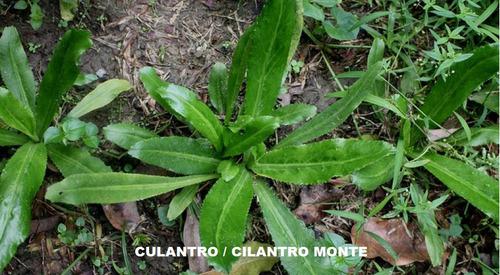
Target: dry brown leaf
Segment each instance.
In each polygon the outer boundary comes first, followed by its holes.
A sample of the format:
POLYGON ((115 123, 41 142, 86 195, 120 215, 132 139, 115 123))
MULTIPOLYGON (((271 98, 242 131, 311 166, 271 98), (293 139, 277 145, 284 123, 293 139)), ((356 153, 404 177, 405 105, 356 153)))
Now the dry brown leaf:
POLYGON ((326 203, 338 200, 342 197, 343 193, 342 191, 336 188, 326 185, 315 185, 302 188, 300 195, 300 203, 299 207, 294 210, 294 213, 302 220, 307 224, 311 224, 320 221, 326 214, 322 211, 328 208, 328 204, 326 203))
MULTIPOLYGON (((187 211, 186 218, 183 231, 183 242, 186 247, 200 247, 201 243, 199 231, 199 222, 195 216, 190 213, 190 211, 187 211)), ((202 257, 188 257, 189 269, 194 272, 199 273, 207 272, 209 269, 208 262, 205 257, 201 256, 202 257)))
POLYGON ((30 234, 35 234, 52 230, 54 228, 59 224, 60 218, 59 216, 54 216, 50 217, 32 220, 31 223, 30 234))
POLYGON ((140 222, 140 215, 139 215, 136 202, 128 202, 126 203, 120 203, 116 204, 102 205, 105 215, 112 226, 118 230, 124 230, 128 232, 132 232, 136 229, 140 222))
POLYGON ((354 245, 367 247, 367 258, 371 258, 380 257, 386 261, 397 266, 406 265, 417 261, 419 262, 430 261, 423 236, 418 229, 417 225, 410 223, 406 225, 402 219, 393 219, 385 220, 378 218, 369 218, 356 235, 356 224, 351 228, 351 238, 354 245), (370 232, 377 235, 389 243, 398 256, 398 259, 395 261, 382 245, 366 232, 370 232))

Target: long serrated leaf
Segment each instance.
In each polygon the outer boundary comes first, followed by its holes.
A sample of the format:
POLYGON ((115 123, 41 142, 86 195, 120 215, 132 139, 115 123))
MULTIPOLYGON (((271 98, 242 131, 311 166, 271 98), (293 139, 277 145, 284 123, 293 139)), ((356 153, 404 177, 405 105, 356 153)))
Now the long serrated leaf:
MULTIPOLYGON (((438 124, 444 122, 467 98, 474 90, 479 85, 493 76, 498 72, 499 66, 499 51, 498 46, 484 46, 475 50, 470 58, 462 62, 457 63, 450 69, 455 72, 447 77, 446 81, 441 79, 432 89, 430 93, 426 98, 421 110, 431 119, 438 124)), ((421 132, 414 129, 415 135, 421 132)), ((431 125, 433 128, 437 125, 431 125)), ((416 139, 411 140, 416 141, 416 139)))
POLYGON ((6 129, 0 128, 0 146, 11 146, 22 145, 28 142, 29 138, 26 136, 6 129))
POLYGON ((68 115, 68 117, 73 117, 78 118, 92 111, 103 107, 111 102, 119 95, 123 92, 128 90, 132 88, 128 81, 124 80, 116 79, 112 79, 100 84, 91 92, 82 99, 71 111, 68 115))
POLYGON ((206 196, 201 210, 200 219, 200 234, 202 245, 206 247, 217 247, 220 252, 227 250, 227 254, 220 253, 215 257, 209 257, 209 263, 222 271, 229 272, 233 263, 238 259, 230 252, 233 247, 238 247, 242 245, 244 239, 248 212, 253 197, 252 178, 250 174, 243 166, 236 177, 227 182, 221 179, 219 179, 206 196))
POLYGON ((271 115, 279 118, 280 124, 283 125, 290 125, 298 123, 311 118, 316 115, 317 108, 313 105, 304 104, 300 103, 292 104, 277 109, 272 112, 271 115))
POLYGON ((492 178, 460 161, 433 153, 425 155, 424 158, 430 160, 424 167, 435 176, 444 184, 453 191, 465 199, 470 203, 479 209, 498 223, 499 217, 498 213, 499 205, 499 189, 498 182, 492 178))
POLYGON ((368 191, 373 191, 379 186, 385 183, 391 179, 393 175, 394 161, 394 156, 395 155, 391 154, 363 168, 352 173, 352 183, 356 184, 361 190, 368 191))
POLYGON ((302 0, 273 0, 266 3, 255 23, 252 35, 252 49, 249 54, 247 78, 247 87, 245 99, 245 114, 250 116, 267 115, 271 112, 275 104, 283 82, 283 78, 286 73, 290 56, 295 50, 299 36, 296 34, 301 32, 303 22, 302 17, 302 0))
POLYGON ((165 87, 161 87, 156 90, 160 97, 164 99, 168 105, 182 120, 187 122, 211 142, 217 150, 222 150, 222 140, 223 128, 221 123, 208 106, 198 99, 195 93, 184 87, 173 84, 170 84, 165 87))
POLYGON ((209 78, 208 91, 209 96, 211 104, 215 107, 220 114, 224 114, 226 105, 225 101, 227 98, 227 88, 228 74, 226 66, 222 63, 215 63, 212 67, 209 78))
POLYGON ((36 124, 34 116, 32 112, 27 105, 23 105, 11 92, 1 87, 0 88, 0 121, 2 121, 9 126, 27 135, 31 138, 37 142, 38 138, 35 132, 36 124))
POLYGON ((220 161, 215 156, 215 152, 206 139, 195 139, 184 137, 172 136, 170 137, 152 138, 138 142, 132 146, 128 153, 132 156, 146 163, 157 166, 181 174, 191 175, 198 174, 205 174, 215 172, 220 161))
POLYGON ((0 40, 0 73, 6 86, 22 104, 28 106, 33 112, 35 104, 35 80, 30 66, 17 31, 15 27, 5 27, 0 40))
POLYGON ((251 37, 254 29, 251 25, 240 38, 232 57, 232 63, 229 71, 227 87, 227 97, 225 101, 225 106, 226 114, 225 121, 228 122, 231 118, 236 104, 236 100, 240 91, 241 86, 247 70, 249 55, 251 49, 252 43, 251 37))
POLYGON ((79 174, 88 173, 111 172, 111 168, 107 166, 99 159, 90 155, 90 154, 86 149, 67 146, 59 144, 48 144, 47 147, 49 157, 63 175, 64 177, 68 177, 72 175, 79 174))
POLYGON ((23 242, 30 232, 31 214, 31 210, 32 202, 42 183, 45 173, 47 155, 43 144, 37 144, 27 143, 18 149, 11 159, 7 163, 0 177, 0 203, 1 207, 0 216, 0 254, 0 271, 4 269, 16 252, 18 246, 23 242))
MULTIPOLYGON (((403 118, 407 117, 405 115, 397 106, 386 99, 372 94, 368 94, 363 101, 377 106, 380 107, 384 108, 393 112, 397 115, 402 118, 403 118)), ((339 97, 341 98, 346 97, 347 94, 346 91, 340 91, 338 92, 333 93, 326 95, 329 97, 339 97)))
POLYGON ((79 74, 79 69, 77 66, 80 57, 87 49, 91 47, 92 43, 89 32, 80 30, 69 30, 64 35, 61 40, 57 45, 40 85, 39 93, 36 99, 37 134, 41 136, 50 124, 54 116, 57 112, 63 96, 72 86, 79 74))
POLYGON ((378 141, 371 141, 348 139, 333 139, 304 145, 291 146, 275 149, 266 153, 250 165, 250 169, 259 175, 289 183, 300 184, 315 184, 325 182, 335 176, 346 176, 353 172, 376 162, 393 153, 394 149, 390 144, 378 141))
POLYGON ((167 215, 167 219, 171 221, 175 219, 183 213, 186 208, 190 205, 195 197, 198 190, 198 185, 192 185, 183 188, 172 200, 169 205, 167 215))
POLYGON ((278 148, 289 145, 293 145, 305 143, 317 137, 324 135, 342 123, 351 113, 355 109, 356 109, 369 93, 373 90, 376 79, 382 70, 382 63, 380 62, 372 65, 354 85, 350 88, 347 96, 336 102, 328 107, 322 112, 294 131, 279 143, 275 146, 278 148))
POLYGON ((266 140, 279 126, 279 119, 271 116, 259 116, 254 119, 244 126, 241 132, 227 134, 224 141, 226 144, 224 154, 224 156, 234 156, 242 153, 251 147, 260 143, 266 140))
POLYGON ((133 124, 127 123, 118 123, 109 125, 103 128, 103 132, 106 139, 119 146, 123 148, 128 150, 135 144, 140 141, 152 138, 158 137, 156 134, 148 130, 133 124))
POLYGON ((141 200, 172 191, 179 188, 204 182, 218 177, 218 175, 202 175, 179 177, 168 177, 144 175, 140 174, 116 173, 93 173, 91 174, 77 174, 66 178, 62 181, 49 186, 46 193, 45 198, 53 202, 59 202, 76 205, 91 203, 106 204, 126 202, 141 200))
MULTIPOLYGON (((261 182, 254 184, 254 189, 261 207, 265 221, 276 247, 306 247, 312 252, 317 243, 314 237, 314 233, 310 230, 306 228, 303 222, 298 220, 283 203, 279 201, 270 189, 261 182)), ((316 257, 310 252, 306 257, 289 257, 285 256, 281 257, 281 264, 285 267, 289 274, 295 274, 299 275, 308 274, 314 275, 327 274, 337 274, 332 266, 323 265, 326 259, 322 257, 316 257)))
POLYGON ((464 130, 458 131, 448 138, 448 142, 455 145, 470 146, 479 146, 489 144, 499 144, 499 125, 492 125, 492 126, 481 128, 470 128, 471 132, 470 140, 469 141, 467 135, 464 130))
MULTIPOLYGON (((240 257, 237 262, 233 266, 230 275, 258 275, 266 271, 271 271, 272 267, 280 260, 276 257, 268 256, 260 256, 256 257, 252 256, 247 256, 245 257, 240 257)), ((261 243, 253 241, 249 241, 242 246, 248 249, 255 254, 261 249, 265 249, 273 247, 268 244, 261 243)))

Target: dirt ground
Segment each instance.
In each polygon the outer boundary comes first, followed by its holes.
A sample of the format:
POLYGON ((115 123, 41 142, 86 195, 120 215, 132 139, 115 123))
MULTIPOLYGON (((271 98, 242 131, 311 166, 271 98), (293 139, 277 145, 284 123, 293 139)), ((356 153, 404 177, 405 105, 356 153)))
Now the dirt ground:
MULTIPOLYGON (((111 105, 84 118, 95 123, 100 127, 116 122, 133 122, 157 131, 162 135, 178 134, 185 131, 146 94, 138 78, 138 72, 141 67, 153 66, 164 79, 190 88, 198 92, 202 99, 207 99, 207 79, 210 68, 217 61, 229 64, 233 50, 239 37, 259 12, 263 1, 207 0, 117 0, 97 1, 93 0, 80 6, 79 13, 69 27, 87 28, 92 31, 93 48, 83 56, 81 67, 83 72, 97 74, 101 79, 122 78, 129 80, 135 90, 124 94, 111 105)), ((102 264, 105 274, 114 274, 113 261, 119 266, 123 266, 121 234, 108 223, 100 207, 92 206, 82 209, 70 208, 66 209, 43 202, 43 187, 33 207, 33 219, 47 226, 46 230, 31 235, 6 270, 4 274, 59 274, 82 254, 87 252, 86 256, 76 263, 74 274, 99 274, 99 268, 93 263, 95 256, 106 254, 111 259, 102 264), (57 236, 57 223, 74 224, 74 216, 87 215, 90 232, 98 237, 89 250, 85 246, 70 247, 61 243, 57 236)), ((293 74, 288 83, 289 93, 279 97, 282 103, 299 102, 314 104, 320 111, 333 101, 324 98, 325 93, 337 89, 316 47, 304 37, 295 58, 306 63, 299 74, 293 74)), ((0 28, 11 25, 17 26, 26 49, 29 42, 41 45, 34 53, 27 52, 36 77, 40 81, 54 46, 66 29, 59 27, 59 9, 56 1, 43 0, 40 4, 46 13, 41 30, 34 31, 29 24, 29 12, 10 9, 0 16, 0 28)), ((150 238, 153 246, 182 246, 182 226, 180 222, 168 227, 161 224, 156 211, 156 206, 168 204, 173 195, 169 194, 138 203, 142 221, 139 233, 150 238)), ((140 259, 134 256, 131 238, 127 237, 127 247, 134 272, 138 274, 176 274, 188 268, 187 258, 150 258, 140 259), (138 270, 138 262, 146 261, 145 270, 138 270)), ((365 67, 367 49, 334 49, 328 57, 336 73, 365 67)), ((344 205, 343 210, 356 211, 356 207, 362 203, 369 207, 382 200, 384 193, 374 192, 362 202, 359 192, 354 186, 339 190, 338 201, 333 205, 344 205)), ((117 158, 123 151, 105 142, 101 147, 116 151, 116 155, 105 154, 101 151, 94 152, 116 171, 123 171, 128 164, 143 172, 154 173, 153 168, 139 166, 138 162, 128 157, 117 158)), ((370 122, 371 109, 362 109, 355 116, 360 122, 360 131, 364 134, 371 134, 393 142, 393 137, 384 125, 370 122)), ((269 242, 269 236, 264 226, 258 206, 254 204, 251 211, 252 226, 246 235, 248 239, 269 242)), ((349 239, 352 222, 339 218, 325 221, 315 226, 317 233, 333 229, 338 233, 349 239)), ((300 187, 276 184, 276 190, 283 201, 293 210, 298 206, 300 187)), ((64 114, 89 91, 90 87, 76 88, 65 99, 64 114)), ((333 134, 344 137, 357 135, 351 120, 333 134)), ((62 179, 53 167, 49 172, 45 186, 62 179)), ((286 274, 280 265, 275 265, 272 274, 286 274)), ((429 266, 425 264, 417 264, 416 272, 425 272, 429 266)), ((284 135, 290 128, 281 129, 278 135, 284 135)), ((366 38, 365 44, 369 45, 370 39, 366 38)))

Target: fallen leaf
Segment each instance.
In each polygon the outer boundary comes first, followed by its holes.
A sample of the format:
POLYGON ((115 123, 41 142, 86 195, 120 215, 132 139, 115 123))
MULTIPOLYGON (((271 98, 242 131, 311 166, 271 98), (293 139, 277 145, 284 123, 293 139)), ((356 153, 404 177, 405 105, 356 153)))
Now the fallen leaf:
POLYGON ((428 139, 431 141, 435 141, 440 140, 446 138, 450 136, 455 132, 459 130, 458 128, 452 128, 450 129, 439 129, 429 130, 427 134, 428 139))
POLYGON ((140 222, 140 215, 139 215, 136 202, 126 202, 128 203, 123 203, 103 205, 102 207, 104 211, 105 215, 114 228, 118 230, 124 230, 128 232, 132 232, 136 229, 140 222))
POLYGON ((357 225, 354 225, 351 230, 351 238, 354 245, 367 247, 367 258, 371 258, 380 257, 391 264, 399 266, 406 265, 417 261, 419 262, 430 261, 424 239, 416 224, 411 223, 407 224, 401 219, 393 219, 385 220, 378 218, 369 218, 358 232, 356 232, 357 225), (372 237, 368 232, 377 235, 388 243, 398 257, 396 261, 381 243, 372 237))
MULTIPOLYGON (((186 219, 184 224, 183 235, 183 242, 186 247, 201 247, 201 242, 199 232, 199 222, 195 216, 189 211, 186 211, 186 219)), ((202 256, 198 257, 194 257, 188 257, 189 269, 194 272, 199 273, 207 272, 209 269, 207 258, 202 256)))
POLYGON ((326 209, 330 206, 326 203, 338 200, 343 196, 343 192, 337 188, 327 185, 316 185, 312 186, 308 186, 301 189, 300 196, 300 205, 293 211, 297 216, 307 224, 311 224, 320 221, 327 214, 322 211, 326 209))
MULTIPOLYGON (((258 275, 262 272, 271 271, 272 267, 280 260, 276 257, 268 257, 261 256, 257 257, 240 257, 237 262, 233 266, 230 275, 258 275)), ((251 241, 243 245, 245 247, 250 247, 251 253, 256 253, 261 246, 265 248, 270 247, 272 245, 251 241)), ((201 274, 203 275, 223 275, 223 273, 213 270, 207 272, 201 274)))

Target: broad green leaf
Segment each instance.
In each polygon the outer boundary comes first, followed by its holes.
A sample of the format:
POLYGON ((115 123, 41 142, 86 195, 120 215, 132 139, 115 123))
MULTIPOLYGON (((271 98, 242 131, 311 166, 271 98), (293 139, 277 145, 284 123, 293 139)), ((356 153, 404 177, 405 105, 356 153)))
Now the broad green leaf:
POLYGON ((77 66, 80 57, 87 49, 91 47, 92 43, 89 32, 80 30, 69 30, 64 35, 57 45, 40 85, 39 93, 36 100, 37 133, 41 136, 51 123, 54 116, 57 112, 63 96, 72 86, 79 74, 79 69, 77 66))
POLYGON ((370 67, 366 73, 349 88, 348 95, 328 107, 322 112, 294 131, 278 144, 275 146, 278 148, 289 145, 293 145, 305 143, 313 139, 328 133, 347 119, 347 118, 359 105, 373 89, 377 76, 382 72, 382 63, 380 62, 370 67))
POLYGON ((226 105, 225 101, 227 97, 227 88, 228 74, 226 66, 222 63, 217 63, 213 65, 209 78, 208 92, 211 103, 217 110, 220 114, 224 114, 226 105))
MULTIPOLYGON (((262 272, 271 271, 272 267, 280 260, 276 257, 268 256, 264 256, 254 257, 248 256, 246 257, 240 257, 237 262, 233 266, 230 275, 258 275, 262 273, 262 272)), ((251 241, 244 244, 243 247, 250 249, 251 253, 256 253, 262 248, 270 248, 272 245, 251 241)))
POLYGON ((79 118, 84 115, 94 110, 101 108, 105 106, 111 102, 119 95, 123 92, 128 90, 132 88, 128 81, 124 80, 116 79, 112 79, 100 84, 91 92, 82 99, 71 111, 68 115, 68 117, 72 117, 79 118))
POLYGON ((394 152, 393 147, 388 143, 377 141, 371 141, 348 139, 333 139, 304 145, 292 146, 279 148, 268 152, 251 164, 250 168, 259 175, 288 183, 301 184, 316 184, 325 182, 333 177, 340 176, 345 176, 355 171, 379 161, 394 152))
POLYGON ((49 157, 51 160, 60 171, 64 177, 68 177, 72 175, 79 174, 89 173, 112 172, 111 168, 105 165, 102 160, 92 156, 88 151, 82 148, 77 148, 60 144, 49 144, 47 147, 49 157))
POLYGON ((290 125, 298 123, 311 118, 316 115, 317 110, 316 106, 306 104, 299 103, 295 104, 291 104, 277 109, 272 112, 271 115, 279 118, 280 125, 290 125))
POLYGON ((448 138, 449 142, 455 145, 470 146, 479 146, 489 144, 499 144, 499 125, 493 125, 488 127, 482 128, 470 128, 471 134, 470 140, 468 140, 466 132, 463 130, 457 132, 448 138))
POLYGON ((3 270, 15 254, 18 246, 23 243, 30 231, 31 221, 31 210, 32 202, 42 183, 45 173, 47 155, 43 144, 37 144, 27 143, 18 149, 17 151, 7 163, 0 177, 0 203, 1 207, 0 216, 0 254, 0 271, 3 270))
POLYGON ((296 34, 301 32, 303 22, 302 15, 302 0, 274 0, 267 2, 254 24, 252 36, 252 49, 249 54, 247 77, 247 84, 244 109, 245 114, 252 116, 266 115, 270 114, 276 102, 277 97, 280 91, 284 76, 287 72, 288 63, 291 55, 295 50, 297 42, 301 37, 296 34))
POLYGON ((45 198, 53 202, 60 202, 75 205, 79 205, 92 203, 101 204, 106 204, 128 202, 146 199, 181 188, 214 179, 219 175, 202 175, 178 177, 172 177, 154 176, 138 174, 120 173, 93 173, 91 174, 77 174, 66 178, 62 181, 49 186, 46 193, 45 198))
POLYGON ((272 116, 259 116, 254 119, 244 126, 242 130, 235 133, 228 133, 224 140, 226 144, 224 154, 224 156, 234 156, 242 153, 251 147, 260 143, 266 140, 279 126, 279 119, 272 116))
POLYGON ((224 160, 222 161, 221 161, 217 168, 217 172, 221 175, 221 179, 225 181, 229 181, 233 179, 239 172, 240 168, 234 161, 230 160, 224 160))
POLYGON ((485 174, 457 160, 435 154, 428 154, 423 158, 430 160, 424 167, 435 176, 444 184, 453 191, 465 199, 471 204, 479 209, 498 223, 499 218, 498 214, 499 204, 499 187, 497 181, 485 174))
POLYGON ((34 140, 38 142, 38 138, 35 132, 35 128, 36 128, 34 115, 27 105, 23 105, 11 92, 1 87, 0 88, 0 121, 2 121, 9 126, 18 130, 27 135, 34 140))
MULTIPOLYGON (((461 106, 467 98, 479 85, 493 76, 498 72, 499 64, 499 53, 498 46, 485 46, 475 50, 470 58, 462 62, 457 63, 450 69, 455 72, 447 77, 445 81, 441 79, 438 82, 432 89, 430 93, 426 98, 421 110, 431 119, 437 123, 442 123, 452 114, 454 110, 461 106)), ((435 127, 435 125, 430 126, 435 127)))
POLYGON ((106 139, 119 146, 125 149, 129 149, 135 144, 140 141, 152 138, 158 137, 156 134, 148 130, 133 124, 125 123, 118 123, 109 125, 103 128, 103 132, 106 139))
POLYGON ((234 109, 237 102, 236 101, 240 91, 243 80, 247 71, 249 55, 250 51, 252 47, 252 42, 251 38, 254 28, 253 26, 250 26, 240 38, 232 57, 232 63, 229 72, 227 86, 227 96, 225 102, 225 110, 226 112, 225 121, 228 122, 231 120, 234 109))
POLYGON ((140 69, 140 78, 144 86, 147 91, 155 101, 165 108, 170 112, 172 111, 164 99, 157 92, 160 87, 166 87, 170 84, 161 79, 157 74, 153 67, 144 67, 140 69))
POLYGON ((216 153, 207 141, 203 139, 196 139, 185 137, 172 136, 170 137, 152 138, 138 142, 131 147, 128 154, 148 164, 154 165, 181 174, 191 175, 198 174, 203 174, 215 172, 220 161, 215 156, 216 153))
POLYGON ((373 191, 379 186, 385 183, 390 180, 393 176, 394 160, 394 156, 395 155, 391 154, 359 170, 353 172, 351 177, 352 183, 356 184, 361 190, 368 191, 373 191))
POLYGON ((30 139, 26 136, 6 129, 0 128, 0 146, 11 146, 22 145, 28 142, 30 139))
POLYGON ((322 8, 318 7, 317 5, 313 4, 308 0, 303 0, 304 16, 313 18, 314 19, 319 21, 323 21, 325 18, 324 12, 323 12, 322 8))
POLYGON ((224 255, 221 253, 215 257, 209 257, 209 263, 218 269, 227 272, 229 272, 233 263, 238 259, 230 253, 233 247, 240 247, 244 240, 247 223, 247 216, 253 196, 252 181, 252 176, 245 168, 241 167, 238 175, 228 182, 219 179, 210 190, 205 199, 201 209, 200 220, 200 236, 202 245, 206 247, 217 247, 219 251, 224 251, 226 248, 228 253, 224 255))
POLYGON ((178 194, 177 193, 170 203, 167 214, 167 219, 171 221, 174 220, 183 213, 186 208, 191 204, 197 193, 198 189, 198 185, 192 185, 184 187, 178 194))
POLYGON ((195 128, 198 132, 209 140, 217 150, 222 150, 222 140, 223 128, 221 123, 207 105, 200 101, 195 93, 184 87, 173 84, 169 84, 168 86, 163 86, 157 89, 156 93, 165 100, 169 107, 174 110, 178 117, 185 121, 195 128))
MULTIPOLYGON (((265 220, 273 241, 276 247, 306 247, 312 252, 317 243, 314 237, 314 233, 305 227, 304 223, 296 218, 290 211, 273 193, 273 192, 261 182, 254 184, 254 190, 257 196, 265 220)), ((281 257, 281 263, 290 274, 295 275, 311 274, 311 275, 334 274, 340 274, 331 266, 322 264, 330 260, 322 257, 315 257, 313 253, 309 253, 306 257, 281 257)))
POLYGON ((323 26, 327 34, 331 37, 338 40, 351 40, 356 39, 359 32, 359 27, 357 27, 358 20, 352 13, 344 11, 341 7, 333 6, 331 10, 332 12, 332 16, 336 19, 336 24, 334 25, 329 21, 324 21, 323 26))
POLYGON ((28 106, 32 110, 34 110, 35 102, 35 80, 30 66, 17 31, 15 27, 5 27, 0 40, 0 71, 3 81, 7 88, 23 105, 28 106))

